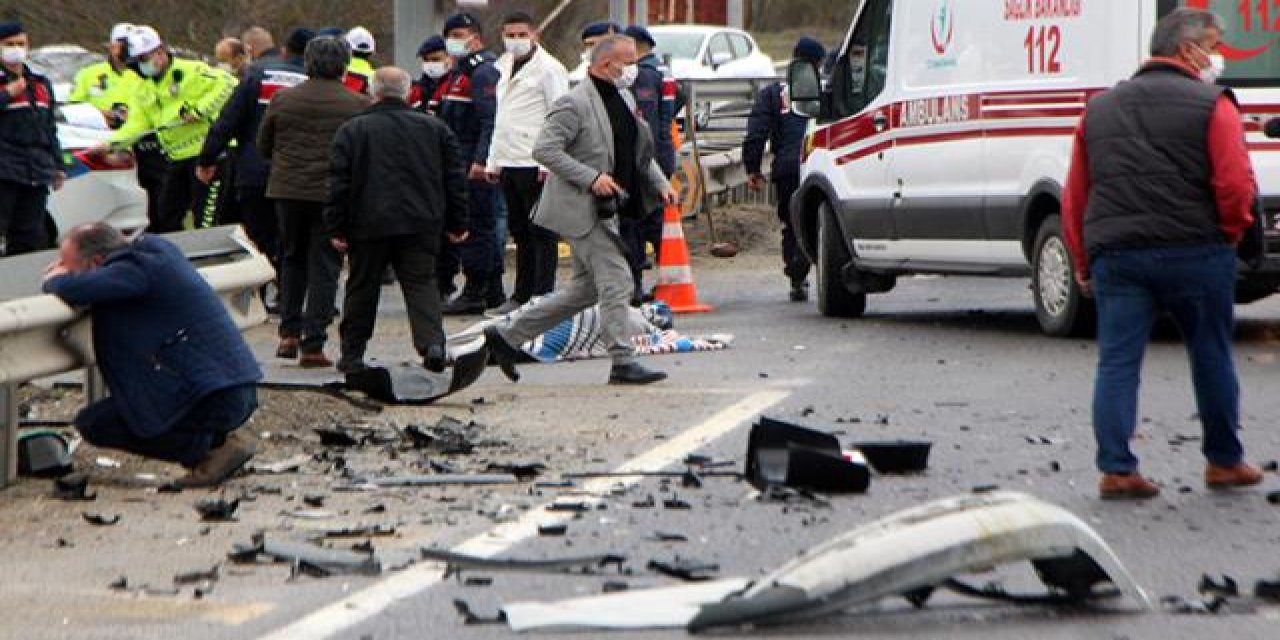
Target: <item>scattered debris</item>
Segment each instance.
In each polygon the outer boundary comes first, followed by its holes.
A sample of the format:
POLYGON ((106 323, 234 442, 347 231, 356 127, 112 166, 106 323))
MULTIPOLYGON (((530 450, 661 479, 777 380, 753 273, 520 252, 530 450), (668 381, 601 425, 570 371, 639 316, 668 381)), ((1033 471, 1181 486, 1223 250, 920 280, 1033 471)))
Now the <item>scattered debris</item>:
POLYGON ((201 517, 201 521, 208 522, 231 522, 236 521, 234 515, 240 503, 239 499, 229 501, 220 498, 214 499, 201 499, 193 506, 201 517))
POLYGON ((1160 599, 1160 603, 1167 613, 1182 615, 1209 615, 1228 611, 1227 599, 1220 595, 1216 595, 1211 598, 1204 600, 1189 600, 1180 596, 1165 596, 1160 599))
POLYGON ((750 584, 747 579, 736 578, 649 589, 626 589, 626 583, 614 583, 614 589, 607 583, 605 594, 546 603, 534 602, 521 602, 504 605, 502 609, 512 630, 520 632, 536 629, 600 628, 621 629, 664 628, 682 628, 697 614, 701 607, 721 601, 732 593, 739 592, 750 584))
POLYGON ((680 557, 676 556, 673 560, 669 561, 652 560, 647 564, 647 568, 658 573, 690 582, 710 581, 719 570, 719 565, 680 557))
POLYGON ((387 510, 386 504, 378 503, 367 508, 362 511, 362 513, 367 514, 378 514, 385 513, 387 510))
POLYGON ((629 590, 630 586, 627 582, 623 581, 610 580, 605 582, 602 586, 602 593, 615 593, 629 590))
POLYGON ((475 614, 467 603, 460 599, 455 599, 453 602, 455 609, 462 617, 465 625, 503 624, 507 622, 506 614, 500 611, 496 616, 488 617, 482 617, 475 614))
POLYGON ((85 521, 92 525, 99 526, 111 526, 116 524, 121 520, 121 516, 117 514, 107 517, 97 513, 83 512, 82 516, 85 521))
POLYGON ((391 404, 427 404, 469 386, 477 380, 483 372, 488 358, 488 350, 483 341, 478 339, 477 347, 465 350, 453 350, 453 364, 446 373, 435 373, 429 372, 415 364, 404 363, 385 366, 371 366, 345 375, 345 388, 362 392, 372 399, 391 404))
POLYGON ((870 486, 870 474, 867 466, 846 459, 835 436, 773 418, 761 416, 750 430, 746 465, 744 474, 749 482, 759 490, 775 485, 806 488, 818 491, 862 493, 870 486))
POLYGON ((985 484, 983 485, 977 485, 971 488, 971 492, 975 494, 980 494, 996 492, 1001 488, 996 484, 985 484))
POLYGON ((88 493, 89 477, 84 473, 70 473, 54 480, 54 496, 60 500, 69 501, 93 501, 98 496, 96 492, 88 493))
POLYGON ((656 501, 653 495, 649 494, 645 499, 631 503, 633 508, 644 509, 652 508, 656 507, 656 501))
POLYGON ((673 495, 672 497, 663 500, 663 505, 665 509, 674 510, 688 510, 692 508, 691 504, 684 500, 680 499, 678 495, 673 495))
POLYGON ((156 489, 158 493, 179 493, 183 492, 183 487, 175 483, 171 482, 160 485, 156 489))
POLYGON ((586 574, 615 564, 620 573, 626 560, 625 556, 614 554, 603 554, 574 557, 534 560, 507 558, 489 558, 457 553, 451 551, 424 547, 420 551, 422 559, 441 562, 446 565, 445 578, 460 574, 462 569, 477 569, 528 572, 571 572, 576 569, 586 574))
POLYGON ((296 509, 289 511, 282 511, 280 515, 296 519, 315 520, 329 519, 337 516, 336 512, 320 509, 296 509))
POLYGON ((365 439, 358 439, 348 431, 342 429, 318 428, 313 430, 320 438, 320 442, 322 446, 331 447, 352 447, 359 446, 365 442, 365 439))
POLYGON ((463 579, 463 585, 469 587, 485 587, 492 586, 494 579, 488 576, 470 576, 463 579))
POLYGON ((1198 586, 1198 593, 1205 595, 1215 595, 1227 597, 1238 597, 1240 594, 1237 582, 1229 576, 1223 574, 1221 583, 1216 582, 1207 574, 1203 574, 1200 582, 1198 586))
POLYGON ((1280 461, 1272 460, 1267 462, 1262 465, 1262 471, 1275 472, 1280 471, 1280 461))
POLYGON ((220 563, 214 565, 211 569, 202 571, 192 571, 178 574, 173 577, 173 585, 178 586, 208 582, 216 582, 220 577, 220 563))
POLYGON ((120 461, 104 456, 100 456, 95 459, 95 463, 96 467, 113 469, 122 467, 122 463, 120 461))
POLYGON ((802 503, 821 508, 831 508, 831 502, 805 489, 799 489, 775 485, 768 487, 761 492, 757 499, 763 502, 779 502, 787 504, 796 503, 802 503))
POLYGON ((311 507, 317 507, 315 508, 323 507, 326 497, 325 495, 319 494, 307 494, 302 497, 303 503, 311 507))
POLYGON ((1280 580, 1274 581, 1259 580, 1255 582, 1254 591, 1254 596, 1260 599, 1268 600, 1274 602, 1280 602, 1280 580))
POLYGON ((358 526, 339 528, 326 529, 319 532, 319 538, 356 538, 381 537, 394 536, 398 529, 393 525, 366 525, 364 526, 358 526))
POLYGON ((504 473, 513 475, 522 482, 531 481, 547 470, 547 466, 539 462, 531 463, 490 463, 485 470, 492 473, 504 473))
POLYGON ((566 523, 553 523, 549 524, 538 525, 538 534, 541 536, 562 536, 566 534, 568 526, 566 523))
POLYGON ((361 478, 357 481, 356 485, 369 485, 377 487, 436 486, 449 485, 481 485, 514 484, 520 482, 516 476, 508 474, 468 474, 442 473, 440 474, 361 478))
POLYGON ((585 501, 570 501, 557 499, 545 507, 546 511, 556 512, 586 513, 593 509, 592 503, 585 501))
POLYGON ((68 438, 60 432, 44 429, 21 431, 17 437, 17 471, 20 475, 47 478, 55 478, 71 473, 74 469, 71 454, 71 447, 68 438))
POLYGON ((115 580, 108 584, 109 589, 117 591, 123 591, 128 589, 128 581, 126 576, 121 575, 115 580))
POLYGON ((661 542, 687 542, 689 538, 685 535, 680 533, 657 531, 651 535, 650 539, 661 542))
POLYGON ((1280 491, 1274 491, 1267 493, 1266 498, 1267 502, 1274 505, 1280 504, 1280 491))
POLYGON ((870 441, 853 443, 853 447, 861 453, 873 469, 882 474, 914 473, 926 470, 932 442, 922 441, 894 440, 896 441, 870 441))
POLYGON ((305 454, 299 454, 286 459, 272 463, 260 463, 250 462, 248 466, 251 472, 262 474, 276 475, 294 472, 298 471, 301 467, 311 460, 311 457, 305 454))
POLYGON ((382 569, 380 561, 374 556, 344 550, 328 549, 311 544, 277 539, 262 533, 255 535, 251 545, 236 545, 228 556, 233 562, 240 563, 254 562, 260 556, 292 564, 294 573, 319 577, 342 574, 379 575, 382 569))

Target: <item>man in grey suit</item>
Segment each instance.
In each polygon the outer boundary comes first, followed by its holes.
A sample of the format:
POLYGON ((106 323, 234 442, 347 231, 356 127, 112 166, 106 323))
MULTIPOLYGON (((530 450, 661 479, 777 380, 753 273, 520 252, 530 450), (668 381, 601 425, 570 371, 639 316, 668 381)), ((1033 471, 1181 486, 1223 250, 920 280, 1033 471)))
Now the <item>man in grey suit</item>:
POLYGON ((638 75, 635 42, 629 37, 616 35, 599 42, 592 53, 587 79, 553 105, 532 152, 535 160, 551 172, 532 218, 534 223, 559 234, 571 246, 574 272, 567 286, 538 301, 507 324, 490 327, 484 332, 493 360, 513 382, 519 379, 514 365, 524 357, 515 347, 598 302, 600 306, 604 336, 613 362, 609 378, 610 384, 647 384, 665 379, 665 373, 648 369, 636 362, 629 338, 628 306, 634 287, 619 229, 619 216, 640 217, 665 202, 674 203, 677 197, 654 158, 654 142, 648 127, 638 117, 628 88, 638 75))

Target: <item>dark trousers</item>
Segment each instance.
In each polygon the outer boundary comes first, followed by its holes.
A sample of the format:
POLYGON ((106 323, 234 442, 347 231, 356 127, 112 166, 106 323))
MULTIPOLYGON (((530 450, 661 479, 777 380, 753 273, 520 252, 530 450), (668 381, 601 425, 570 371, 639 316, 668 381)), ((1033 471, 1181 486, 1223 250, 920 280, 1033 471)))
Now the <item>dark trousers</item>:
POLYGON ((542 193, 542 185, 537 168, 503 168, 501 175, 501 184, 508 211, 508 227, 517 247, 516 262, 516 276, 512 299, 522 304, 527 303, 532 297, 548 294, 554 289, 558 255, 557 234, 531 222, 531 215, 542 193))
POLYGON ((334 318, 338 279, 342 262, 341 256, 331 245, 329 236, 323 232, 322 216, 324 203, 283 199, 275 201, 280 224, 281 254, 280 291, 281 323, 279 332, 282 337, 301 337, 301 350, 310 353, 321 351, 326 340, 327 328, 334 318))
POLYGON ((167 432, 151 437, 142 437, 132 432, 117 406, 115 398, 109 397, 85 408, 75 418, 75 426, 86 441, 98 447, 117 449, 150 458, 179 463, 187 467, 194 467, 206 457, 211 450, 222 446, 227 435, 244 424, 257 408, 256 385, 249 384, 226 388, 207 395, 192 406, 186 415, 167 432))
POLYGON ((278 274, 280 267, 279 261, 280 255, 280 225, 274 202, 265 196, 265 186, 247 187, 238 187, 235 197, 236 206, 228 208, 223 222, 230 224, 241 224, 249 238, 261 252, 269 258, 278 274))
POLYGON ((196 178, 194 172, 196 159, 179 161, 170 161, 166 167, 158 202, 158 210, 155 217, 151 219, 150 231, 161 233, 182 231, 185 218, 189 212, 196 212, 195 221, 199 222, 209 190, 207 186, 196 178))
POLYGON ((48 186, 31 186, 8 181, 0 180, 0 234, 4 239, 3 250, 0 250, 0 255, 17 255, 47 248, 48 239, 45 227, 45 214, 49 190, 48 186))
POLYGON ((234 166, 231 158, 224 156, 217 161, 214 178, 206 185, 197 180, 197 190, 194 194, 194 202, 192 208, 194 228, 206 228, 238 222, 239 215, 235 212, 236 206, 234 166))
POLYGON ((437 273, 445 281, 440 288, 447 289, 460 268, 467 279, 463 294, 482 299, 487 290, 494 263, 494 187, 483 180, 468 180, 469 237, 463 244, 449 244, 440 254, 437 273))
POLYGON ((362 358, 367 344, 373 333, 377 314, 383 276, 389 264, 394 268, 405 300, 413 345, 419 355, 425 355, 429 346, 445 344, 445 336, 441 316, 441 302, 435 274, 437 254, 440 245, 439 234, 411 234, 364 240, 351 240, 348 247, 349 275, 346 284, 342 321, 339 326, 343 359, 358 360, 362 358))
POLYGON ((635 300, 640 298, 642 290, 643 270, 646 263, 646 243, 654 245, 655 261, 660 260, 661 235, 664 210, 660 208, 641 218, 621 218, 619 232, 625 249, 634 284, 635 300))
POLYGON ((781 245, 784 264, 784 273, 793 283, 805 280, 810 270, 810 262, 799 246, 791 223, 790 210, 790 202, 799 185, 799 175, 794 175, 774 176, 774 180, 777 200, 777 215, 782 226, 782 238, 781 245))
POLYGON ((147 193, 147 214, 148 220, 154 223, 160 211, 160 197, 163 187, 168 163, 154 135, 143 137, 134 147, 137 178, 140 186, 147 193))
POLYGON ((1126 473, 1136 470, 1138 461, 1129 448, 1135 430, 1142 359, 1157 314, 1168 311, 1181 331, 1189 357, 1197 407, 1203 430, 1202 451, 1210 463, 1229 467, 1242 461, 1243 449, 1238 436, 1239 389, 1231 352, 1236 254, 1227 244, 1162 248, 1107 250, 1092 258, 1091 273, 1097 304, 1099 357, 1093 402, 1093 423, 1098 446, 1097 467, 1105 473, 1126 473))

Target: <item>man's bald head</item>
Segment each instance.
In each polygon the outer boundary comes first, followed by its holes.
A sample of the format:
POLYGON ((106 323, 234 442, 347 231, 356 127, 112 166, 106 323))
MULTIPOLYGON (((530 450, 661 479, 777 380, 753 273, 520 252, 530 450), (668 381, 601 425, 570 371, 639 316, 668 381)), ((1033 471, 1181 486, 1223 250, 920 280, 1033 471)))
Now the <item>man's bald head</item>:
POLYGON ((260 57, 266 52, 275 47, 275 43, 273 38, 269 31, 260 26, 252 26, 243 32, 240 39, 251 56, 256 59, 260 57))
POLYGON ((408 73, 402 69, 392 66, 380 67, 375 71, 371 86, 372 93, 375 99, 380 100, 387 98, 393 98, 401 100, 407 100, 410 92, 411 79, 408 73))

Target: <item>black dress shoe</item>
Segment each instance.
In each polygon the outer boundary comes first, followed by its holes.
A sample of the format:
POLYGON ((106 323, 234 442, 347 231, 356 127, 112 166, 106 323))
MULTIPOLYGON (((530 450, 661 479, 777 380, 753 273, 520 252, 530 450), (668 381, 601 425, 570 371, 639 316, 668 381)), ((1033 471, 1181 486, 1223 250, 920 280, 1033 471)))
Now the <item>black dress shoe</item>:
POLYGON ((609 384, 621 384, 642 385, 660 381, 668 377, 665 372, 648 369, 636 362, 613 365, 610 371, 609 384))
POLYGON ((491 361, 498 366, 506 377, 513 382, 518 382, 520 377, 515 365, 521 358, 522 352, 514 347, 501 336, 496 327, 491 326, 484 329, 484 335, 489 351, 491 361))
POLYGON ((443 372, 446 366, 446 357, 444 348, 439 345, 433 345, 428 348, 424 358, 423 366, 427 370, 434 373, 439 373, 443 372))

